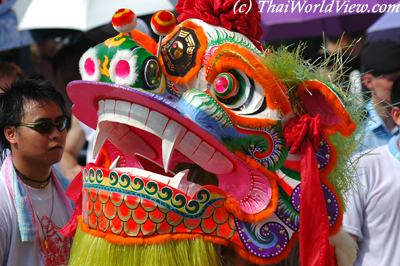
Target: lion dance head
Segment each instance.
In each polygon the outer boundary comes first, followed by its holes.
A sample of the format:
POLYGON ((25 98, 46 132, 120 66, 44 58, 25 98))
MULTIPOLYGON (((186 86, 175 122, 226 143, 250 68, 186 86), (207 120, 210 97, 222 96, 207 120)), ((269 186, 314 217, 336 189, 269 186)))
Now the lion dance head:
POLYGON ((340 149, 331 139, 347 139, 355 129, 355 124, 347 110, 343 94, 335 84, 307 75, 300 79, 295 77, 293 67, 281 72, 276 65, 286 65, 284 56, 261 49, 260 41, 259 13, 237 14, 232 14, 233 0, 224 3, 209 10, 196 1, 178 1, 179 24, 170 12, 162 11, 152 16, 153 29, 163 36, 160 47, 149 37, 133 29, 135 17, 130 10, 122 9, 113 16, 113 24, 121 33, 84 52, 80 62, 82 80, 70 82, 67 89, 75 116, 97 132, 93 153, 97 159, 95 163, 87 165, 72 183, 69 193, 76 202, 75 215, 63 232, 75 236, 70 264, 75 265, 103 264, 112 265, 158 265, 162 263, 174 265, 219 265, 219 257, 214 245, 229 246, 244 258, 254 263, 267 264, 275 263, 287 257, 294 244, 299 240, 301 263, 311 266, 313 260, 326 265, 334 261, 333 248, 328 240, 341 226, 343 210, 341 192, 335 177, 340 149))

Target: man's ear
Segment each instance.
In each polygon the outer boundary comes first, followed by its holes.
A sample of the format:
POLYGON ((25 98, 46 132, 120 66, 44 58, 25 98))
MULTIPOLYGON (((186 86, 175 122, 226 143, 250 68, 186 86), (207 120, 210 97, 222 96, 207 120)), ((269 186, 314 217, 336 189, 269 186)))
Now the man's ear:
POLYGON ((400 126, 400 107, 393 107, 391 111, 391 115, 393 120, 397 126, 400 126))
POLYGON ((16 136, 16 127, 12 126, 9 126, 4 128, 4 132, 3 132, 5 137, 9 142, 11 144, 15 144, 17 143, 16 136))
POLYGON ((373 80, 374 76, 370 73, 366 73, 362 75, 362 82, 364 86, 370 90, 374 89, 373 88, 373 80))

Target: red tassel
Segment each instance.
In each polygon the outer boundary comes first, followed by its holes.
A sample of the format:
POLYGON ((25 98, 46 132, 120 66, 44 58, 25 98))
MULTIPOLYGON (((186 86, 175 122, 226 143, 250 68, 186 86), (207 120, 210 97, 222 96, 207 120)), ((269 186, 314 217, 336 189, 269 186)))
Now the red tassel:
POLYGON ((287 144, 291 147, 290 152, 295 153, 300 152, 301 158, 301 171, 301 186, 300 209, 300 228, 299 233, 300 255, 301 265, 310 266, 320 266, 331 265, 332 261, 332 251, 329 244, 329 223, 325 201, 320 179, 316 157, 316 153, 320 140, 320 119, 319 115, 313 118, 306 114, 299 119, 293 119, 287 123, 284 129, 284 136, 287 144))

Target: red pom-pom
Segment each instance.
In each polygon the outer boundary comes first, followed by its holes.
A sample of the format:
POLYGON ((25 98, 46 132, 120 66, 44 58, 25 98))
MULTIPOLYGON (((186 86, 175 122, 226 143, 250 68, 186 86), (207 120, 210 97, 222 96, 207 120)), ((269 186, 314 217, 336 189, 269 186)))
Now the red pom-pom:
POLYGON ((179 14, 178 21, 181 22, 190 18, 195 18, 200 19, 212 25, 220 26, 232 31, 238 32, 248 37, 259 48, 261 48, 260 39, 262 35, 262 30, 260 24, 261 18, 256 0, 209 0, 179 0, 176 9, 179 14), (242 4, 252 8, 247 12, 240 12, 239 8, 242 4), (237 8, 235 13, 235 7, 237 8))
POLYGON ((175 27, 177 23, 175 15, 171 12, 166 10, 162 10, 154 14, 151 19, 151 27, 152 29, 157 35, 164 36, 170 33, 175 27))
POLYGON ((112 24, 115 30, 121 33, 128 32, 129 32, 135 28, 137 23, 136 19, 137 19, 135 14, 132 10, 125 8, 121 8, 115 12, 112 18, 112 24))

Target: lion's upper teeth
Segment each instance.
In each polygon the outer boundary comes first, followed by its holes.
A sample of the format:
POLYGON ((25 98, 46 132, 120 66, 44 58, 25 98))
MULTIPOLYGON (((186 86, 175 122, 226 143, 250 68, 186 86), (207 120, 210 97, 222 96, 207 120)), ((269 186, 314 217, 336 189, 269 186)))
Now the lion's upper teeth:
POLYGON ((170 120, 167 125, 163 132, 162 137, 162 156, 164 168, 164 169, 167 174, 168 170, 169 162, 176 145, 182 138, 186 130, 184 127, 172 120, 170 120))
POLYGON ((153 148, 143 140, 140 136, 135 134, 129 127, 137 128, 157 136, 162 140, 162 162, 167 173, 169 162, 174 150, 176 149, 202 168, 209 172, 217 174, 226 174, 231 172, 233 168, 232 162, 224 155, 196 134, 177 122, 158 112, 143 106, 122 101, 108 100, 99 100, 98 121, 98 125, 100 132, 96 141, 94 152, 98 153, 100 146, 107 138, 123 152, 132 155, 138 153, 150 159, 154 159, 157 156, 153 148))

